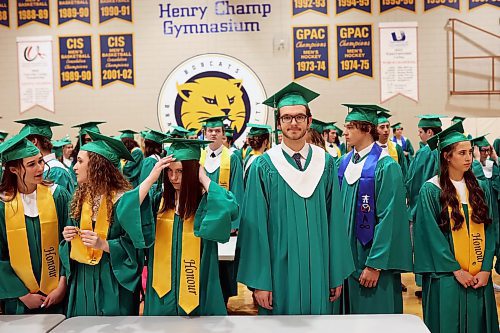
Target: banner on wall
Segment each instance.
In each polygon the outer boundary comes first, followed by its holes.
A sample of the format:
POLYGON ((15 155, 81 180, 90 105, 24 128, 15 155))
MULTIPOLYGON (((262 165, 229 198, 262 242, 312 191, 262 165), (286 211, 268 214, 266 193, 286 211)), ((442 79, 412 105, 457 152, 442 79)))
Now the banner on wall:
POLYGON ((294 79, 297 79, 308 76, 315 76, 329 79, 329 55, 328 32, 328 26, 308 26, 306 27, 293 27, 294 59, 294 79))
POLYGON ((17 9, 18 27, 22 26, 29 23, 35 22, 50 26, 50 19, 49 0, 39 0, 35 1, 29 0, 17 0, 17 9))
POLYGON ((293 16, 301 14, 307 12, 313 12, 328 15, 328 0, 292 0, 292 14, 293 16))
POLYGON ((438 7, 445 7, 457 10, 460 10, 460 1, 458 0, 424 0, 424 11, 428 11, 438 7))
POLYGON ((74 20, 79 21, 90 24, 90 0, 58 0, 58 25, 63 24, 69 21, 74 20))
POLYGON ((99 22, 102 23, 115 18, 124 20, 125 21, 132 22, 132 0, 99 0, 99 22))
POLYGON ((372 0, 335 0, 336 6, 336 13, 339 14, 343 13, 350 10, 355 9, 363 12, 370 13, 372 12, 372 0))
POLYGON ((380 41, 380 99, 382 103, 395 96, 400 95, 405 96, 417 102, 419 101, 418 80, 418 67, 417 22, 397 22, 393 23, 379 23, 380 41))
POLYGON ((483 5, 489 5, 497 7, 500 7, 500 1, 498 0, 468 0, 468 5, 469 9, 474 9, 483 5))
POLYGON ((355 74, 371 78, 373 77, 372 38, 372 24, 365 24, 363 25, 337 25, 337 78, 340 79, 355 74))
POLYGON ((52 54, 52 36, 35 36, 33 37, 17 37, 18 63, 20 102, 20 112, 22 113, 36 106, 42 107, 54 113, 54 104, 52 54))
POLYGON ((59 53, 60 75, 60 87, 62 88, 74 83, 78 83, 92 87, 93 85, 92 62, 91 36, 71 36, 67 37, 59 37, 59 53))
POLYGON ((133 43, 133 34, 114 34, 112 35, 100 35, 100 49, 101 69, 100 73, 101 77, 101 86, 104 86, 110 83, 118 81, 133 85, 135 77, 134 68, 133 43))
POLYGON ((416 0, 380 0, 380 13, 382 13, 395 9, 401 9, 409 11, 415 13, 416 11, 416 5, 415 7, 416 0))
POLYGON ((9 19, 9 5, 8 0, 0 0, 0 26, 4 26, 8 27, 10 26, 9 19))

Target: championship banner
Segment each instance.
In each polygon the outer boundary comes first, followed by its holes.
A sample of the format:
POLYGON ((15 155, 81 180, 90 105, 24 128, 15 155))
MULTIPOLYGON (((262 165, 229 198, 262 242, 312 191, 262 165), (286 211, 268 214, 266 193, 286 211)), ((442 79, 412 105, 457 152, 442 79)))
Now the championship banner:
POLYGON ((380 99, 382 103, 395 96, 400 95, 405 96, 417 102, 419 101, 418 82, 418 67, 417 22, 397 22, 393 23, 379 23, 380 41, 380 99))
POLYGON ((99 0, 99 24, 115 18, 122 19, 122 20, 132 22, 132 0, 99 0))
POLYGON ((33 22, 44 24, 50 27, 49 4, 49 0, 39 0, 35 1, 31 0, 17 0, 17 8, 18 28, 26 24, 33 22))
POLYGON ((373 69, 372 48, 372 27, 371 23, 366 25, 337 25, 337 78, 340 79, 355 74, 373 78, 372 67, 373 69))
POLYGON ((309 11, 318 13, 328 15, 328 0, 292 0, 292 15, 295 16, 309 11))
POLYGON ((329 79, 329 55, 328 32, 328 26, 308 26, 306 27, 293 27, 294 57, 294 79, 297 79, 308 76, 315 76, 329 79))
POLYGON ((93 87, 92 61, 91 36, 73 36, 69 37, 59 37, 59 52, 60 74, 60 87, 62 88, 74 83, 78 83, 92 87, 93 87))
POLYGON ((5 27, 10 27, 9 18, 9 5, 8 0, 0 0, 0 25, 7 26, 5 27))
POLYGON ((497 7, 500 7, 500 0, 468 0, 468 5, 469 10, 474 9, 483 5, 489 5, 497 7))
POLYGON ((372 8, 371 0, 336 0, 336 13, 339 14, 354 9, 364 12, 369 13, 371 13, 371 6, 372 8))
POLYGON ((133 34, 117 34, 113 35, 101 35, 100 40, 101 77, 101 87, 116 81, 121 81, 128 84, 134 85, 134 78, 133 43, 133 34))
POLYGON ((460 11, 460 1, 458 0, 424 0, 424 11, 428 11, 441 6, 446 7, 460 11))
POLYGON ((58 26, 72 20, 80 21, 86 23, 90 23, 90 0, 58 0, 58 26))
POLYGON ((416 12, 416 8, 415 1, 417 0, 380 0, 380 13, 383 13, 389 11, 393 9, 400 9, 407 10, 414 13, 416 12))
POLYGON ((18 62, 20 107, 20 112, 22 113, 36 106, 42 107, 54 113, 53 71, 52 62, 52 36, 36 36, 34 37, 17 37, 18 62))

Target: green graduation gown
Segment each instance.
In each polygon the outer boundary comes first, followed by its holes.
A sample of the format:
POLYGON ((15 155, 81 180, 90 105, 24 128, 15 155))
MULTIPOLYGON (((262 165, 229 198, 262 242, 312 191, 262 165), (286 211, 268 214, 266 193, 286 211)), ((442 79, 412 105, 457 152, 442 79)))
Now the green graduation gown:
MULTIPOLYGON (((43 314, 56 313, 63 314, 65 306, 64 302, 45 309, 29 310, 18 298, 27 294, 29 291, 17 276, 10 264, 5 221, 5 204, 0 200, 0 300, 4 302, 5 314, 9 315, 28 314, 43 314)), ((37 282, 40 283, 42 264, 41 251, 41 233, 39 217, 31 217, 25 216, 26 228, 32 268, 37 282)), ((59 225, 59 238, 62 239, 62 231, 69 218, 69 202, 72 200, 69 194, 61 185, 56 187, 53 196, 56 208, 59 225)), ((60 265, 60 275, 65 276, 64 266, 60 265)))
POLYGON ((382 313, 395 314, 403 312, 401 281, 401 272, 412 272, 412 249, 405 200, 401 169, 395 161, 389 156, 384 156, 378 160, 375 171, 375 199, 376 219, 373 240, 364 247, 356 237, 356 210, 359 179, 352 184, 348 184, 345 177, 342 182, 341 195, 346 218, 348 236, 355 265, 355 271, 348 279, 348 307, 345 303, 345 310, 351 314, 377 314, 382 313), (366 288, 360 285, 359 278, 362 272, 367 267, 381 269, 380 275, 376 288, 366 288))
MULTIPOLYGON (((140 184, 149 176, 155 165, 159 160, 161 158, 157 155, 152 155, 143 159, 141 167, 140 175, 139 177, 138 184, 140 184)), ((161 178, 160 176, 159 181, 160 183, 162 176, 161 178)))
MULTIPOLYGON (((195 235, 201 238, 200 285, 199 306, 188 315, 192 316, 221 315, 227 314, 219 278, 218 261, 218 247, 217 242, 226 243, 229 239, 232 220, 238 218, 238 206, 232 193, 224 189, 214 182, 211 182, 207 193, 202 197, 195 216, 195 235)), ((154 255, 154 245, 148 250, 148 275, 144 311, 144 315, 155 316, 166 316, 187 315, 178 304, 179 296, 180 273, 182 250, 182 240, 183 220, 175 214, 172 239, 172 267, 171 271, 172 281, 172 290, 164 296, 160 298, 152 286, 154 255)), ((160 209, 161 192, 160 191, 153 201, 153 207, 156 212, 160 209)))
MULTIPOLYGON (((154 235, 153 218, 149 197, 147 197, 139 207, 139 187, 123 194, 113 205, 113 222, 109 228, 107 240, 109 245, 109 253, 103 252, 100 262, 96 265, 87 265, 70 259, 71 243, 63 240, 60 245, 61 260, 66 270, 68 279, 68 291, 69 295, 67 317, 82 316, 102 316, 139 315, 139 282, 144 260, 144 253, 140 249, 148 247, 152 244, 154 235)), ((70 219, 70 225, 79 226, 79 220, 70 219)))
MULTIPOLYGON (((273 296, 273 311, 259 307, 259 314, 279 314, 302 315, 338 313, 339 301, 334 306, 329 300, 329 289, 342 285, 344 280, 354 269, 351 254, 347 240, 338 182, 337 171, 333 158, 325 152, 325 165, 320 167, 321 177, 311 196, 305 198, 296 193, 280 174, 267 152, 252 164, 249 172, 242 210, 242 218, 237 246, 241 255, 237 280, 253 289, 271 291, 273 296)), ((310 167, 312 156, 312 145, 304 167, 306 171, 310 167)), ((285 159, 294 169, 298 169, 293 159, 283 152, 285 159)), ((280 145, 271 149, 281 149, 280 145)))
POLYGON ((141 168, 144 157, 141 148, 135 147, 137 148, 132 149, 131 154, 134 160, 135 161, 126 161, 122 168, 123 175, 124 175, 134 188, 140 184, 139 180, 141 173, 142 168, 141 168))
POLYGON ((43 178, 52 181, 57 184, 65 188, 68 192, 72 195, 75 189, 76 180, 76 176, 74 179, 67 167, 63 164, 56 160, 52 160, 54 161, 50 161, 46 164, 43 175, 43 178), (50 164, 50 168, 46 166, 50 164))
MULTIPOLYGON (((421 274, 423 279, 423 314, 425 323, 433 333, 488 333, 499 332, 499 328, 495 298, 491 277, 487 286, 478 289, 468 288, 463 288, 454 277, 453 272, 460 269, 460 265, 455 258, 453 240, 451 232, 442 232, 438 225, 441 210, 440 197, 441 189, 429 180, 422 187, 417 207, 416 221, 414 227, 415 267, 415 272, 421 274)), ((491 271, 495 249, 494 225, 490 225, 485 228, 486 237, 484 258, 481 270, 486 271, 491 271)), ((491 198, 488 186, 481 182, 479 182, 485 194, 487 204, 491 203, 491 198)), ((467 226, 470 222, 467 213, 465 214, 467 226)), ((465 213, 468 207, 463 204, 465 213)), ((493 217, 490 204, 490 217, 493 217)))

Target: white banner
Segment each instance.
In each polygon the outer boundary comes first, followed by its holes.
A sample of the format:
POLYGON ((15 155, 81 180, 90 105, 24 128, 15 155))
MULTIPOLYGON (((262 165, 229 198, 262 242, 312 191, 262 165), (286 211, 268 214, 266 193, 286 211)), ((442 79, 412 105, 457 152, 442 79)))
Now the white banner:
POLYGON ((22 113, 36 106, 40 106, 54 113, 54 93, 52 47, 52 36, 37 36, 35 37, 17 37, 18 61, 19 82, 20 102, 20 112, 22 113))
POLYGON ((382 103, 395 96, 402 95, 418 102, 419 98, 418 87, 418 55, 417 32, 417 22, 395 22, 391 23, 379 23, 380 39, 380 99, 382 103))

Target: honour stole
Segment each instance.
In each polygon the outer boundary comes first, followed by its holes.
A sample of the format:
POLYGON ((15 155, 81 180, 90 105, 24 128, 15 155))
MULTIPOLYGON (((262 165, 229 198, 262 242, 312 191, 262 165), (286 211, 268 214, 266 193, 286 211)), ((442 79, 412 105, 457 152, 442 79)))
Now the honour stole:
MULTIPOLYGON (((178 304, 188 315, 199 306, 199 282, 200 268, 201 246, 201 239, 194 235, 194 215, 183 221, 182 238, 180 283, 178 304)), ((152 286, 160 298, 161 298, 171 291, 172 287, 172 251, 173 229, 175 214, 174 208, 158 214, 156 228, 154 252, 152 286)), ((163 197, 160 206, 163 207, 163 197)))
POLYGON ((41 277, 41 281, 39 286, 34 274, 32 266, 27 234, 23 203, 19 191, 13 200, 5 203, 5 219, 10 263, 14 271, 31 293, 35 293, 39 291, 47 295, 52 291, 57 288, 59 281, 59 271, 60 265, 58 243, 59 245, 59 227, 56 206, 50 188, 43 185, 38 185, 36 194, 41 233, 42 264, 41 277))
POLYGON ((399 162, 398 160, 398 156, 396 147, 394 143, 390 140, 389 139, 387 143, 389 155, 397 162, 399 162))
MULTIPOLYGON (((99 207, 95 227, 92 226, 92 206, 90 203, 90 199, 88 196, 84 201, 82 208, 79 228, 82 230, 91 230, 98 234, 98 237, 102 239, 107 239, 110 222, 108 219, 107 202, 106 196, 104 194, 99 207)), ((103 250, 91 248, 84 245, 79 234, 71 241, 71 248, 70 257, 74 260, 87 265, 97 265, 102 258, 103 250)))
POLYGON ((463 270, 468 271, 470 274, 475 275, 481 271, 483 259, 484 259, 485 239, 484 223, 479 224, 472 220, 472 209, 469 203, 469 194, 467 190, 467 199, 469 223, 468 228, 465 219, 463 208, 459 203, 461 216, 464 216, 464 222, 459 230, 453 230, 455 223, 451 214, 451 207, 448 207, 455 257, 463 270))
MULTIPOLYGON (((225 147, 223 147, 221 155, 220 169, 219 178, 218 184, 222 187, 229 191, 230 189, 230 150, 225 147)), ((200 159, 200 163, 203 167, 205 165, 206 157, 206 150, 202 150, 200 159)))

